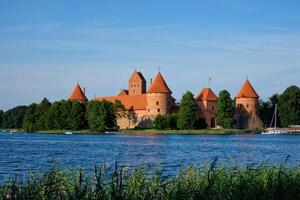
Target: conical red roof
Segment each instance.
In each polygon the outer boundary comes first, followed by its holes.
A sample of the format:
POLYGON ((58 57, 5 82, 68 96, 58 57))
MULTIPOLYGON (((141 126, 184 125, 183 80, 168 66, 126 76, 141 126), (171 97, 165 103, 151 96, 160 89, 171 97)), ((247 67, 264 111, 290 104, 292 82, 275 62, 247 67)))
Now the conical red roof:
POLYGON ((85 102, 89 100, 86 97, 79 84, 77 83, 76 87, 74 88, 70 97, 69 96, 69 100, 76 100, 81 102, 85 102))
POLYGON ((247 79, 243 85, 241 89, 237 95, 236 94, 236 98, 259 98, 258 94, 256 92, 252 86, 248 79, 247 79))
POLYGON ((168 86, 167 85, 163 77, 160 72, 159 72, 156 77, 152 84, 151 85, 148 91, 148 93, 172 93, 168 86))
POLYGON ((200 92, 196 98, 196 100, 201 101, 216 101, 217 99, 217 97, 213 91, 209 88, 203 88, 201 92, 200 92))

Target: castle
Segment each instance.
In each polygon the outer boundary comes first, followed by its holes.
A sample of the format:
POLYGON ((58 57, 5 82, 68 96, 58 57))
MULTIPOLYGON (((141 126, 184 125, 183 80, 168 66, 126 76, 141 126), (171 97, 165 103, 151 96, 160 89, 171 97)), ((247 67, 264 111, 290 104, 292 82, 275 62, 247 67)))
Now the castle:
MULTIPOLYGON (((156 76, 154 81, 151 80, 149 89, 147 91, 147 83, 141 72, 134 71, 128 82, 128 89, 122 89, 117 96, 101 97, 94 97, 94 100, 99 101, 104 100, 112 102, 119 101, 123 104, 126 110, 126 116, 120 117, 117 121, 117 125, 122 129, 126 128, 143 127, 150 127, 153 120, 158 114, 162 115, 174 113, 177 111, 176 107, 175 98, 172 97, 172 92, 168 86, 160 72, 156 76)), ((237 127, 245 129, 254 129, 262 127, 262 123, 259 117, 258 109, 259 97, 252 86, 248 79, 247 79, 238 93, 235 98, 236 106, 234 118, 237 122, 237 127)), ((217 97, 213 91, 209 88, 203 88, 195 98, 199 108, 197 115, 205 120, 208 128, 213 128, 217 126, 216 108, 217 104, 217 97)), ((85 95, 85 88, 83 91, 78 82, 77 84, 68 100, 76 100, 85 104, 88 100, 85 95)))

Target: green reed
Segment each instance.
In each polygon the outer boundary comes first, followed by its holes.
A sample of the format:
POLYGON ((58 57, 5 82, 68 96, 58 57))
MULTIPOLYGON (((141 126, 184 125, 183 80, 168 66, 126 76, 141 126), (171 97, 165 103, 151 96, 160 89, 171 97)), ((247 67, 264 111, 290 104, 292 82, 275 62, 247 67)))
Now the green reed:
POLYGON ((45 172, 39 175, 28 174, 27 178, 20 182, 15 178, 11 178, 0 188, 0 199, 48 199, 108 199, 113 200, 126 199, 130 200, 151 199, 216 199, 239 199, 244 200, 251 199, 300 199, 300 168, 264 167, 257 168, 235 169, 223 167, 216 168, 213 164, 210 168, 205 169, 194 167, 188 167, 187 169, 180 171, 176 177, 167 177, 158 172, 153 173, 149 176, 149 171, 144 168, 138 168, 132 171, 116 166, 111 174, 106 166, 95 167, 93 174, 88 176, 84 174, 83 170, 73 169, 64 169, 55 164, 45 172))

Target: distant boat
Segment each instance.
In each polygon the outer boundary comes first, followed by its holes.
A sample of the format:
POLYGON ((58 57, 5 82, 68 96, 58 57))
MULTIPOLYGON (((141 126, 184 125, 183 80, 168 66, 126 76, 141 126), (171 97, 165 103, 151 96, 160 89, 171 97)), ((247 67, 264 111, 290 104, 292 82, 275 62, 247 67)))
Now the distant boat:
POLYGON ((71 135, 74 134, 70 131, 66 131, 65 134, 67 135, 71 135))
POLYGON ((278 107, 276 103, 274 113, 271 121, 269 130, 265 131, 267 132, 262 132, 261 134, 267 135, 276 134, 274 135, 281 134, 289 134, 290 132, 288 130, 280 129, 276 127, 277 125, 277 113, 278 107), (271 129, 273 122, 274 120, 274 127, 272 128, 271 129))

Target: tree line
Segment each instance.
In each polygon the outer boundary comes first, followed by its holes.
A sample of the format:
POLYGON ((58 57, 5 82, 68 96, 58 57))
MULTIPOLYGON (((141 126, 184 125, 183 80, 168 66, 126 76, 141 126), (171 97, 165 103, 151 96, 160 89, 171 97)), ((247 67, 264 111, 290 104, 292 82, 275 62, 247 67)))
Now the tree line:
MULTIPOLYGON (((39 104, 34 103, 28 106, 18 106, 4 112, 0 109, 0 128, 5 129, 23 129, 27 131, 50 130, 75 130, 90 129, 91 131, 100 132, 117 128, 117 117, 124 117, 131 118, 130 111, 125 111, 124 105, 119 101, 114 102, 102 101, 90 101, 87 105, 74 101, 70 101, 62 100, 51 103, 48 99, 44 98, 39 104)), ((266 101, 260 100, 259 105, 259 109, 260 117, 265 127, 269 127, 276 104, 278 105, 278 126, 286 127, 289 125, 300 125, 300 89, 296 86, 290 86, 281 94, 274 94, 266 101)), ((188 91, 183 96, 178 105, 179 109, 177 113, 162 116, 158 115, 154 120, 152 124, 154 129, 177 129, 181 130, 196 129, 203 129, 207 127, 205 120, 197 116, 198 107, 193 94, 188 91)), ((236 123, 234 119, 235 102, 230 96, 229 91, 223 90, 218 95, 216 110, 217 116, 217 123, 224 128, 234 128, 236 123)))
POLYGON ((89 129, 96 132, 102 132, 107 130, 116 128, 116 121, 121 112, 125 112, 124 106, 118 101, 114 102, 114 103, 106 101, 90 101, 87 105, 80 103, 77 101, 70 101, 62 100, 51 103, 48 99, 44 98, 39 104, 34 103, 28 106, 19 106, 4 112, 0 110, 0 128, 9 129, 17 128, 18 129, 23 129, 30 132, 33 132, 41 130, 78 130, 89 129))

